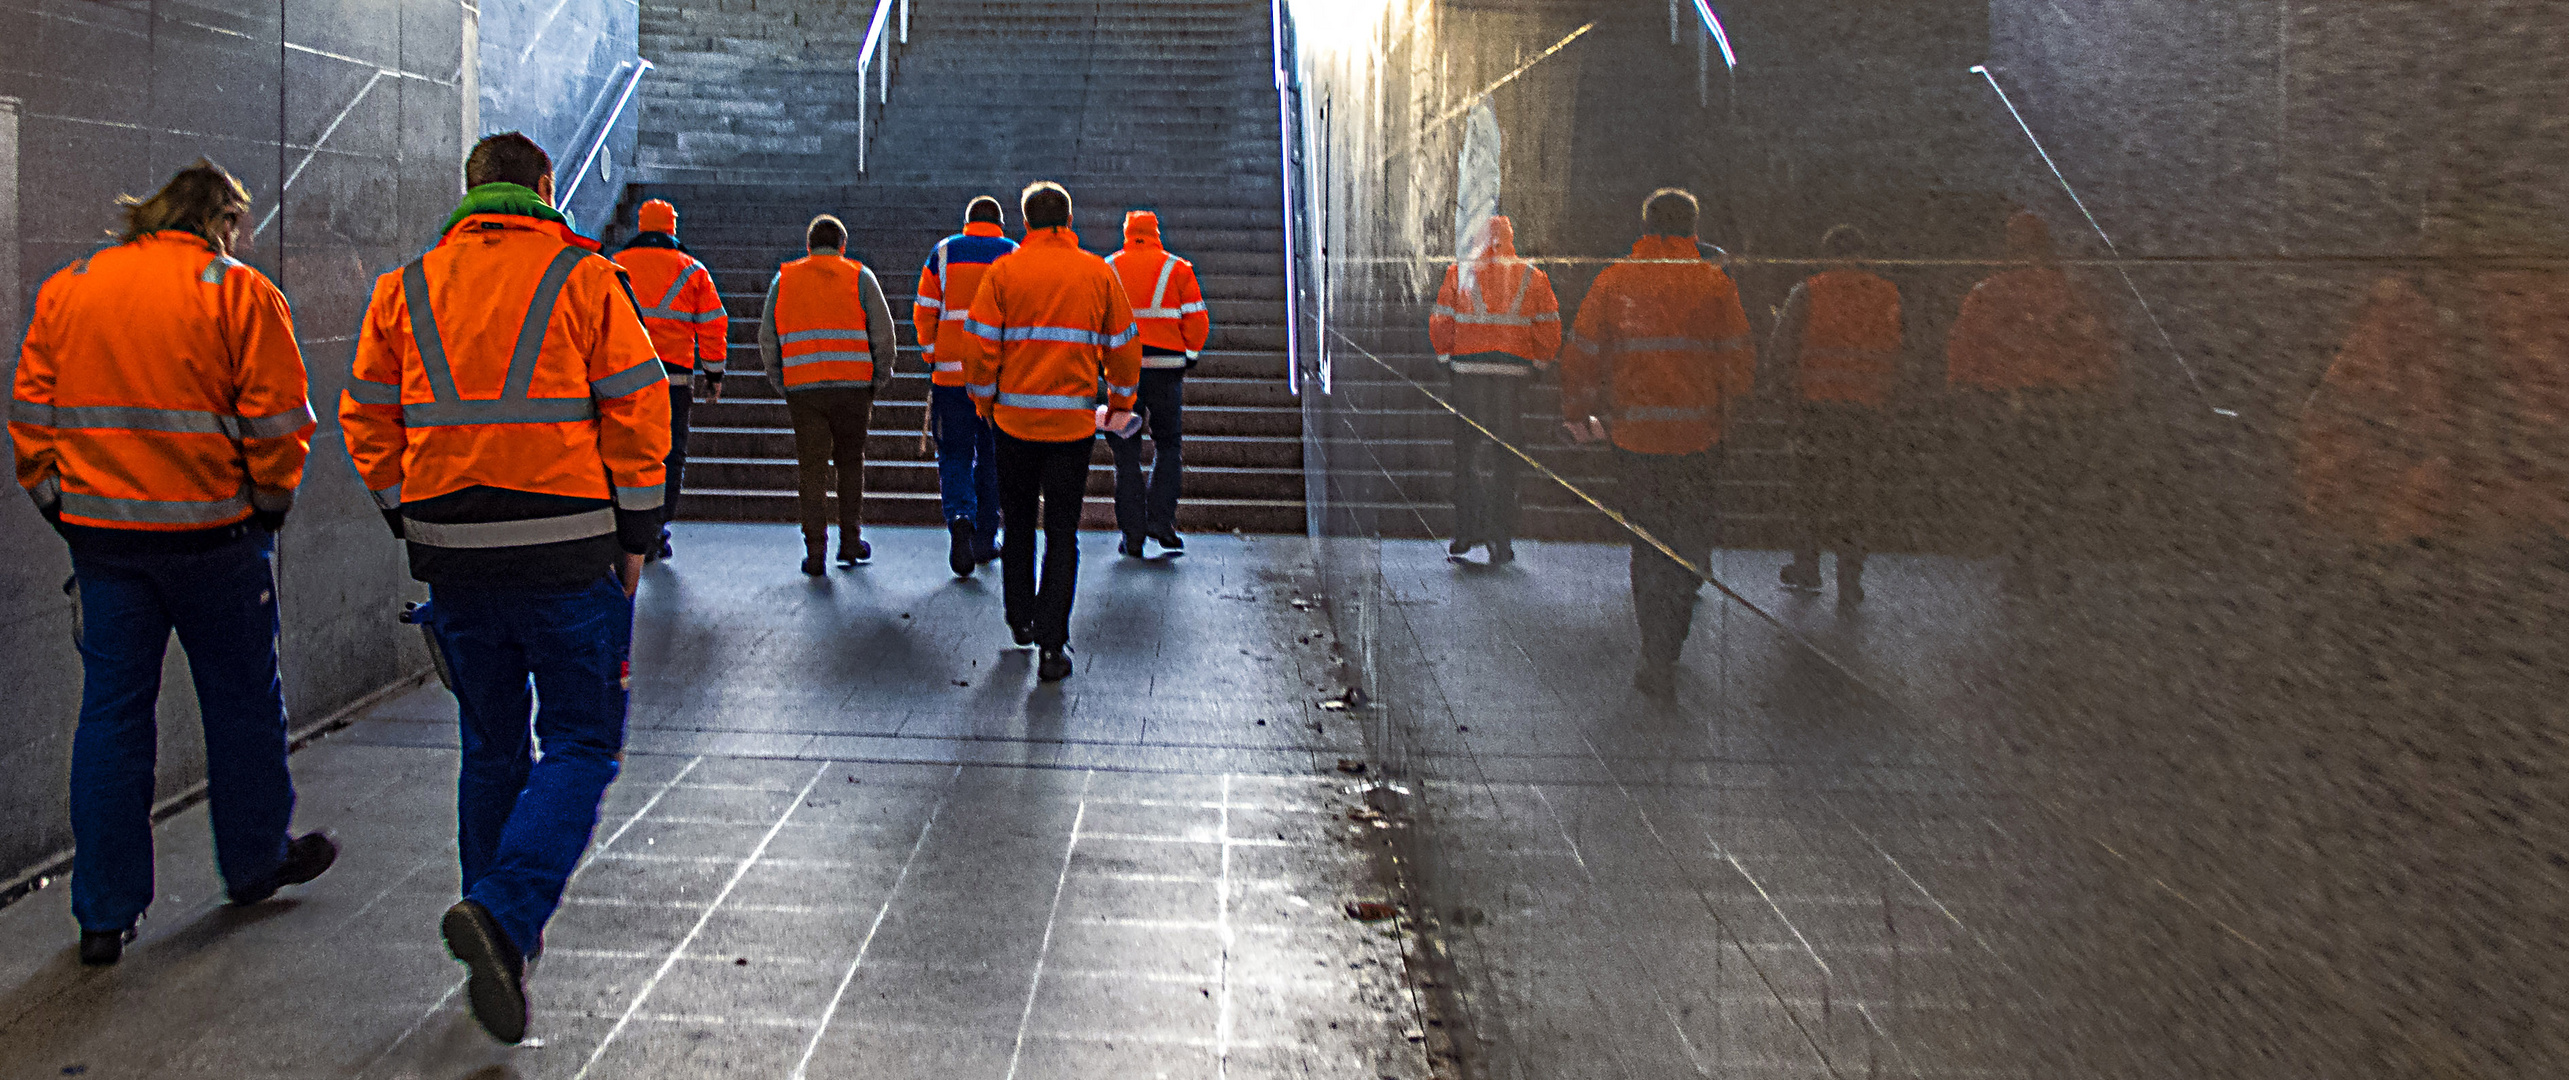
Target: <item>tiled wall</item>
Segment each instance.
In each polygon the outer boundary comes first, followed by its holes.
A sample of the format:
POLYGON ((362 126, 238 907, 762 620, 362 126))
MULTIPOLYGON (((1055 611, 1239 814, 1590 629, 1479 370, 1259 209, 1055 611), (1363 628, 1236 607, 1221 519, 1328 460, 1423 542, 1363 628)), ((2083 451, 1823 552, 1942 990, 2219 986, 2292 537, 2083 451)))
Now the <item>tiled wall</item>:
MULTIPOLYGON (((235 172, 252 191, 257 230, 241 255, 282 287, 292 302, 321 424, 297 507, 278 547, 288 708, 298 722, 315 720, 426 665, 417 633, 394 622, 401 600, 417 588, 350 467, 332 416, 373 279, 428 245, 456 201, 467 130, 523 127, 564 155, 622 60, 633 58, 634 7, 620 0, 487 0, 477 8, 449 0, 218 0, 212 3, 0 0, 0 96, 15 99, 15 139, 0 139, 0 204, 16 221, 0 248, 0 293, 8 296, 5 367, 13 375, 27 301, 50 273, 106 241, 118 193, 146 194, 199 154, 235 172)), ((0 882, 69 844, 62 785, 80 690, 64 549, 22 498, 0 503, 0 864, 0 882)), ((161 788, 171 794, 202 777, 202 750, 183 660, 173 647, 163 682, 161 788)), ((583 220, 604 221, 615 185, 591 180, 580 194, 583 220)), ((0 137, 11 110, 0 102, 0 137)))

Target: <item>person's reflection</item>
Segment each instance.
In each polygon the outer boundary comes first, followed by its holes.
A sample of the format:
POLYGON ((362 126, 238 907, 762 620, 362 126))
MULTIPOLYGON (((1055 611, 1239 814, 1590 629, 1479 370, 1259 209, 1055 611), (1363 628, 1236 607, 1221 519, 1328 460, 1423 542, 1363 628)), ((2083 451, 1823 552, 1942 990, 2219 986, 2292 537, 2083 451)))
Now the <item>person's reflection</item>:
MULTIPOLYGON (((1579 442, 1610 438, 1614 447, 1616 509, 1678 556, 1700 567, 1707 564, 1718 534, 1714 492, 1725 416, 1753 391, 1755 350, 1736 286, 1727 274, 1704 259, 1695 242, 1698 206, 1691 193, 1662 188, 1644 203, 1644 233, 1628 257, 1603 270, 1583 300, 1563 360, 1563 410, 1569 434, 1579 442)), ((1648 696, 1673 694, 1675 666, 1690 628, 1700 577, 1638 534, 1631 542, 1630 579, 1642 647, 1634 682, 1648 696)))
POLYGON ((2005 224, 2007 256, 2025 265, 1995 273, 1970 291, 1948 336, 1946 377, 1962 429, 1979 444, 1975 480, 1985 498, 1976 515, 1989 533, 1978 539, 2009 557, 2012 570, 2036 559, 2057 559, 2077 550, 2078 531, 2099 524, 2084 519, 2104 486, 2119 369, 2111 336, 2088 292, 2058 264, 2048 226, 2032 213, 2018 212, 2005 224))
POLYGON ((1428 326, 1439 363, 1448 369, 1456 410, 1453 477, 1454 531, 1448 554, 1459 559, 1477 545, 1489 545, 1491 565, 1511 563, 1520 513, 1522 462, 1512 447, 1522 443, 1522 388, 1554 360, 1563 336, 1558 305, 1549 277, 1517 255, 1511 219, 1496 215, 1489 220, 1476 258, 1448 269, 1428 326))
POLYGON ((2358 552, 2430 539, 2443 531, 2454 464, 2450 358, 2436 333, 2436 310, 2416 281, 2393 275, 2377 282, 2359 307, 2343 343, 2305 408, 2298 432, 2296 475, 2304 518, 2318 533, 2345 541, 2358 552))
POLYGON ((1890 281, 1860 268, 1854 260, 1867 253, 1868 239, 1858 227, 1841 223, 1822 237, 1822 255, 1838 262, 1793 287, 1780 314, 1768 351, 1777 379, 1773 392, 1785 399, 1791 450, 1791 505, 1796 542, 1794 561, 1781 571, 1782 584, 1799 589, 1820 590, 1822 548, 1836 552, 1840 604, 1859 604, 1864 596, 1862 579, 1873 516, 1880 512, 1880 490, 1890 471, 1894 437, 1890 413, 1905 336, 1900 289, 1890 281))

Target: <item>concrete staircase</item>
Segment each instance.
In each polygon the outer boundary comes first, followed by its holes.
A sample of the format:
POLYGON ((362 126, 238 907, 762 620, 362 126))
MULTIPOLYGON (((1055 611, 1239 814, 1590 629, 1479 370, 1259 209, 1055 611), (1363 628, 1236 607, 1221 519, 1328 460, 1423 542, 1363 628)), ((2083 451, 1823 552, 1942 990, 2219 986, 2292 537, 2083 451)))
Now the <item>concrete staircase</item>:
MULTIPOLYGON (((801 228, 814 213, 834 212, 850 225, 851 251, 880 275, 901 326, 902 364, 878 400, 868 452, 868 521, 933 524, 938 518, 934 461, 919 445, 928 383, 908 322, 920 266, 934 241, 957 230, 965 201, 984 192, 1007 201, 1013 235, 1015 191, 1034 179, 1057 179, 1072 189, 1083 246, 1102 254, 1120 248, 1122 211, 1137 205, 1158 209, 1169 247, 1195 261, 1213 312, 1214 338, 1188 385, 1188 476, 1180 529, 1300 532, 1304 526, 1300 409, 1285 387, 1282 216, 1275 161, 1277 129, 1264 0, 941 0, 918 3, 862 177, 855 175, 854 55, 870 5, 796 2, 741 13, 645 8, 643 51, 662 68, 642 118, 646 182, 629 186, 614 234, 630 235, 633 208, 646 198, 668 198, 681 209, 681 239, 709 265, 735 321, 725 401, 695 411, 686 517, 780 521, 794 517, 792 444, 783 404, 764 379, 754 342, 763 291, 777 264, 800 255, 801 228)), ((1111 524, 1111 460, 1100 442, 1086 520, 1111 524)))

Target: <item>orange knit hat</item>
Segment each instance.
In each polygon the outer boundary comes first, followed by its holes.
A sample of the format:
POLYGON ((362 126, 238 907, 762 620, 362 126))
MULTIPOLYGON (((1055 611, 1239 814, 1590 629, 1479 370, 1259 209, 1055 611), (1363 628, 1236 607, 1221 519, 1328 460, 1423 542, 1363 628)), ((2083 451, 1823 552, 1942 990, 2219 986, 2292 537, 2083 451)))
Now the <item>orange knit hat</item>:
POLYGON ((652 199, 642 204, 638 211, 637 227, 641 231, 675 234, 677 225, 677 213, 672 203, 659 199, 652 199))

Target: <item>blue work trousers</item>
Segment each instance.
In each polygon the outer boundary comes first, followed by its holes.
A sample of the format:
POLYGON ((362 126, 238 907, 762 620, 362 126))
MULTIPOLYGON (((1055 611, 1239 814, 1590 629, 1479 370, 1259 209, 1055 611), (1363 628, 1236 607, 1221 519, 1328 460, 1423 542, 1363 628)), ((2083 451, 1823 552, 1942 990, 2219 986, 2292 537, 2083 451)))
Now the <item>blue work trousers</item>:
POLYGON ((462 895, 487 907, 524 956, 541 952, 542 932, 594 832, 602 796, 619 771, 628 711, 627 670, 633 619, 633 603, 616 583, 603 576, 590 586, 566 592, 433 586, 429 623, 450 667, 459 704, 462 758, 458 795, 462 895))
POLYGON ((188 658, 204 731, 211 817, 218 867, 228 890, 245 891, 264 882, 283 862, 295 796, 287 764, 287 726, 277 660, 278 621, 269 532, 247 527, 241 536, 211 550, 182 554, 127 555, 71 550, 82 618, 78 645, 84 668, 82 703, 72 751, 70 806, 75 848, 71 888, 74 913, 83 930, 105 932, 132 928, 154 896, 152 823, 157 739, 156 712, 166 645, 174 629, 188 658))
POLYGON ((1001 522, 995 438, 990 424, 979 417, 968 391, 962 387, 933 386, 931 399, 943 516, 946 521, 972 520, 977 552, 994 550, 1001 522))
POLYGON ((1141 466, 1141 432, 1129 438, 1106 434, 1116 464, 1115 509, 1117 528, 1129 537, 1174 530, 1182 483, 1183 369, 1143 369, 1139 377, 1137 408, 1145 415, 1148 436, 1155 445, 1155 458, 1147 481, 1141 466))

